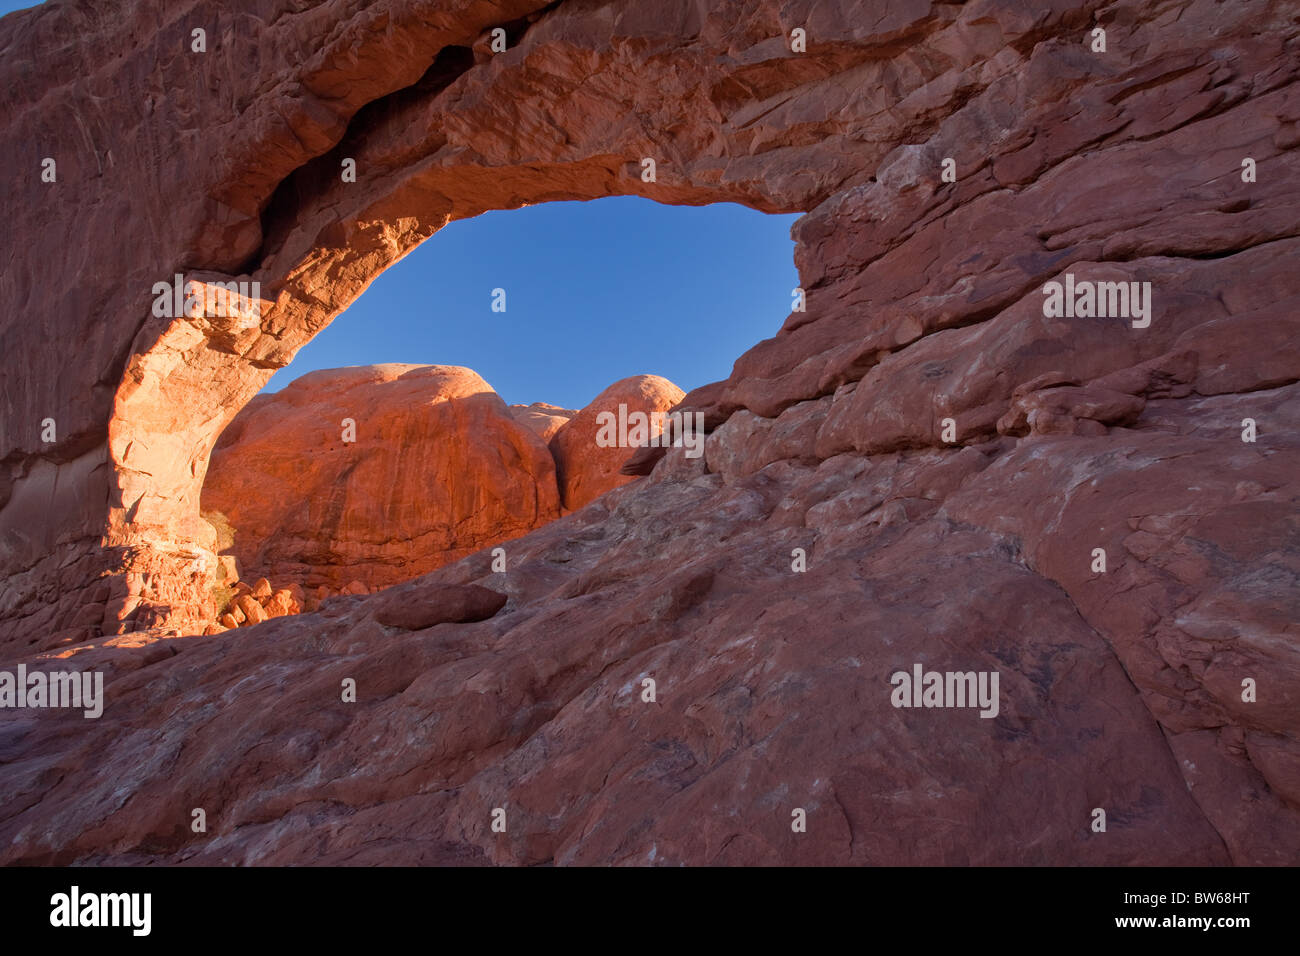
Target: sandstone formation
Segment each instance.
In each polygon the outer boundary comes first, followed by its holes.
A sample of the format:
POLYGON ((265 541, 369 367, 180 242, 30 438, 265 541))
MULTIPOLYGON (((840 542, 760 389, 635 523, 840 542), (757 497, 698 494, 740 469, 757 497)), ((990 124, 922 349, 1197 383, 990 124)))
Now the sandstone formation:
MULTIPOLYGON (((603 446, 600 442, 602 425, 618 419, 622 407, 625 421, 628 415, 666 412, 678 404, 684 393, 670 381, 655 375, 637 375, 615 382, 604 390, 590 403, 554 432, 548 444, 555 460, 562 505, 567 510, 576 510, 602 494, 631 480, 619 473, 630 452, 627 445, 612 444, 603 446), (613 416, 602 420, 601 415, 613 416)), ((610 429, 615 437, 619 437, 615 429, 610 429)))
POLYGON ((564 409, 544 402, 536 402, 529 405, 511 405, 509 409, 515 420, 533 430, 543 441, 548 442, 558 429, 577 414, 577 410, 564 409))
POLYGON ((545 444, 532 430, 520 424, 490 386, 469 369, 445 366, 379 365, 307 373, 276 393, 255 397, 224 432, 213 454, 203 492, 203 507, 222 513, 233 527, 233 552, 245 574, 261 574, 280 582, 337 592, 357 581, 369 590, 407 580, 489 545, 523 534, 558 516, 555 467, 545 444))
POLYGON ((205 517, 217 528, 220 559, 304 590, 307 610, 336 593, 365 594, 431 571, 485 546, 499 544, 558 518, 561 486, 578 506, 630 479, 617 476, 628 449, 597 447, 596 415, 619 406, 642 412, 667 410, 683 396, 681 389, 659 376, 635 376, 613 384, 580 413, 544 403, 507 407, 486 382, 469 369, 441 366, 379 365, 320 371, 301 376, 280 392, 255 397, 225 430, 214 450, 202 496, 205 517))
POLYGON ((0 668, 102 670, 108 699, 99 720, 53 710, 0 710, 0 863, 1293 864, 1300 855, 1300 312, 1300 24, 1288 3, 977 0, 969 3, 488 2, 248 0, 246 15, 150 2, 47 5, 0 19, 6 101, 0 136, 17 173, 0 181, 14 243, 0 286, 12 308, 0 321, 0 668), (528 203, 615 194, 806 213, 792 230, 806 308, 737 359, 731 375, 682 399, 710 429, 704 458, 651 448, 626 466, 645 477, 510 543, 505 572, 481 551, 381 594, 331 597, 319 610, 206 637, 216 531, 200 517, 199 494, 215 439, 268 378, 386 267, 449 220, 528 203), (893 675, 915 668, 1000 675, 999 711, 893 706, 893 675), (173 318, 151 313, 151 284, 179 273, 195 281, 258 280, 261 313, 173 318), (1047 314, 1043 288, 1072 281, 1151 283, 1151 317, 1047 314), (438 595, 476 584, 506 601, 442 618, 438 595), (405 598, 429 617, 384 625, 379 610, 405 598), (187 52, 191 24, 209 28, 209 53, 187 52), (494 25, 508 31, 509 50, 493 56, 484 39, 494 25), (189 830, 192 807, 207 808, 208 832, 189 830), (40 180, 43 157, 58 159, 57 183, 40 180), (357 182, 340 181, 342 158, 357 160, 357 182), (641 158, 657 158, 657 179, 643 182, 641 158))

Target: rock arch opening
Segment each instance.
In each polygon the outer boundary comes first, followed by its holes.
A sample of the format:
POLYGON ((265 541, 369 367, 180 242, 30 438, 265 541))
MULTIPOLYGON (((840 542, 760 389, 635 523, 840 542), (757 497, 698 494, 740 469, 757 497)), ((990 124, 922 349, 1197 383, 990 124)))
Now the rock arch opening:
POLYGON ((631 196, 586 203, 549 203, 453 223, 394 265, 241 409, 216 442, 202 490, 201 516, 214 530, 213 622, 228 628, 316 607, 334 595, 372 593, 527 533, 636 478, 619 473, 635 446, 656 440, 686 391, 727 377, 736 356, 775 330, 798 286, 789 231, 795 215, 767 215, 732 204, 669 206, 631 196))
MULTIPOLYGON (((951 55, 914 57, 904 48, 953 23, 955 10, 937 19, 903 11, 870 25, 830 11, 817 33, 835 37, 793 57, 778 19, 687 11, 677 18, 623 11, 610 18, 535 0, 507 5, 296 10, 261 21, 218 12, 207 25, 212 52, 196 62, 183 47, 159 46, 151 14, 101 21, 105 34, 139 70, 85 77, 48 88, 66 109, 98 116, 94 136, 66 127, 13 125, 16 149, 59 154, 59 186, 12 180, 15 229, 31 237, 22 266, 0 278, 6 297, 41 310, 31 329, 65 328, 65 351, 50 350, 43 334, 14 333, 8 355, 27 383, 9 392, 15 404, 0 426, 0 574, 0 642, 25 650, 59 647, 133 631, 189 632, 202 622, 213 582, 216 533, 200 516, 201 489, 216 438, 268 380, 389 266, 451 221, 552 201, 636 195, 679 206, 731 201, 769 214, 823 210, 822 224, 800 240, 795 257, 809 293, 844 279, 842 263, 824 249, 831 199, 867 186, 900 137, 861 137, 862 125, 952 67, 951 55), (179 275, 185 283, 258 282, 260 317, 152 314, 153 284, 179 275), (95 208, 87 233, 116 239, 83 245, 70 260, 62 236, 39 225, 50 216, 74 219, 95 208), (251 36, 274 58, 237 78, 221 69, 251 36), (104 109, 118 100, 142 105, 134 122, 124 126, 104 109), (203 74, 203 82, 173 90, 165 80, 175 69, 203 74), (39 423, 57 419, 58 441, 44 441, 39 423), (142 166, 122 159, 139 154, 163 158, 142 166), (498 29, 507 37, 504 51, 489 46, 498 29), (31 298, 31 289, 59 289, 59 295, 31 298), (804 95, 829 83, 835 96, 804 95)), ((687 398, 715 426, 741 406, 766 414, 851 380, 860 360, 834 341, 841 330, 833 308, 816 323, 786 321, 790 350, 761 343, 738 361, 731 381, 687 398)), ((79 11, 52 4, 14 19, 17 52, 59 76, 39 38, 82 31, 79 11)), ((39 83, 21 89, 14 115, 31 118, 47 88, 39 83)), ((913 132, 934 126, 942 111, 919 101, 908 122, 913 132)))

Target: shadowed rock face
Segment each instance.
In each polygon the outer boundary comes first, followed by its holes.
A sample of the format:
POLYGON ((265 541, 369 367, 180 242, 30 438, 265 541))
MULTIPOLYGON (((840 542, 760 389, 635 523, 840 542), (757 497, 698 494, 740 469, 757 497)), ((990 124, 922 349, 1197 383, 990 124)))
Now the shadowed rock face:
POLYGON ((1300 522, 1300 282, 1296 275, 1300 28, 1287 4, 1153 3, 785 4, 560 4, 324 3, 302 12, 263 0, 234 28, 209 32, 236 55, 190 56, 152 3, 40 8, 0 19, 8 110, 0 136, 26 175, 0 181, 16 244, 0 290, 18 308, 4 317, 0 431, 0 650, 7 666, 96 668, 106 673, 104 716, 1 710, 0 859, 7 862, 878 863, 1293 863, 1300 851, 1300 522), (737 359, 730 378, 684 396, 711 429, 703 460, 670 449, 641 479, 510 544, 504 573, 480 552, 381 596, 334 598, 319 611, 210 637, 181 637, 212 580, 198 495, 215 438, 265 381, 387 265, 450 219, 531 202, 622 194, 807 213, 792 230, 807 308, 737 359), (150 285, 177 272, 198 280, 258 279, 264 303, 259 320, 153 317, 150 285), (506 596, 491 618, 410 630, 377 619, 380 598, 472 583, 506 596), (921 668, 1000 675, 999 710, 893 707, 891 676, 921 668), (1067 277, 1152 284, 1150 325, 1123 315, 1045 315, 1043 286, 1067 277), (511 50, 492 57, 482 39, 494 24, 510 24, 511 50), (59 157, 57 185, 37 177, 44 155, 59 157), (358 182, 339 181, 341 158, 357 158, 358 182), (808 30, 808 53, 789 51, 794 26, 808 30), (657 158, 657 182, 641 182, 641 157, 657 158), (208 833, 188 829, 195 806, 207 809, 208 833), (509 813, 507 833, 489 829, 495 807, 509 813))

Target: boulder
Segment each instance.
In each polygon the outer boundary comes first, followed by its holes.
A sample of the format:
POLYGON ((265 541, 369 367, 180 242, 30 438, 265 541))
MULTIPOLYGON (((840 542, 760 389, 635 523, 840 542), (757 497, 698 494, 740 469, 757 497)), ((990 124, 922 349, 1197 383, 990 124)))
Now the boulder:
POLYGON ((268 617, 272 618, 295 614, 301 612, 301 606, 292 596, 289 590, 281 589, 276 591, 268 598, 263 607, 268 617))
POLYGON ((250 595, 240 595, 234 601, 237 610, 243 614, 245 623, 254 624, 267 620, 268 616, 265 610, 259 602, 250 595))
POLYGON ((555 431, 550 440, 550 448, 554 457, 563 506, 568 511, 576 510, 602 494, 636 479, 620 473, 620 469, 639 445, 623 442, 634 430, 608 427, 610 420, 635 423, 633 416, 645 416, 648 424, 651 413, 665 413, 683 398, 683 391, 667 379, 654 375, 637 375, 616 382, 605 389, 588 405, 555 431))
POLYGON ((235 530, 233 550, 245 572, 254 569, 277 583, 342 590, 356 580, 368 590, 404 581, 484 547, 526 532, 559 515, 554 463, 543 439, 532 428, 517 421, 504 401, 472 370, 449 366, 380 365, 308 373, 279 391, 252 400, 224 432, 213 453, 203 492, 204 509, 225 513, 235 530))

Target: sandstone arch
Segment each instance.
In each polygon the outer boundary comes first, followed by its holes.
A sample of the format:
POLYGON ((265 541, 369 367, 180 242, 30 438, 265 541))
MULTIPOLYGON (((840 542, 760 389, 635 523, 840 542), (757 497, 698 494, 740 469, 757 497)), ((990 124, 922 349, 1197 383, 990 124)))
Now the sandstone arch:
MULTIPOLYGON (((1141 747, 1177 736, 1177 759, 1160 750, 1166 783, 1197 762, 1216 768, 1203 791, 1168 810, 1184 852, 1147 833, 1132 846, 1081 850, 1092 861, 1273 862, 1297 842, 1293 698, 1245 712, 1234 697, 1238 667, 1294 678, 1295 645, 1250 636, 1292 634, 1284 603, 1247 574, 1267 567, 1281 581, 1295 558, 1289 539, 1230 540, 1231 516, 1250 511, 1263 528, 1286 528, 1287 462, 1295 462, 1295 323, 1297 26, 1282 3, 1237 8, 1196 0, 1168 7, 1002 2, 784 6, 571 2, 322 4, 304 12, 281 0, 255 0, 234 13, 152 3, 41 7, 0 21, 10 102, 0 128, 17 170, 1 185, 17 246, 1 280, 6 415, 0 421, 0 643, 11 655, 144 625, 184 630, 207 582, 193 566, 199 491, 210 446, 238 408, 383 269, 450 219, 531 202, 636 193, 667 202, 739 201, 765 211, 802 211, 795 256, 811 307, 739 359, 729 380, 686 396, 718 432, 708 471, 740 484, 770 464, 778 487, 811 463, 935 454, 936 466, 909 473, 871 527, 911 523, 921 553, 972 567, 1056 601, 1057 625, 1096 645, 1097 689, 1142 693, 1141 747), (1269 461, 1196 449, 1206 484, 1217 488, 1202 552, 1183 542, 1201 500, 1168 475, 1160 504, 1112 474, 1108 500, 1133 502, 1120 537, 1101 505, 1073 508, 1088 487, 1049 469, 1051 458, 1008 451, 1027 429, 1103 443, 1149 402, 1148 429, 1204 437, 1258 404, 1273 422, 1269 461), (1107 326, 1048 328, 1039 313, 1036 288, 1073 267, 1158 283, 1169 312, 1142 340, 1107 326), (266 301, 258 328, 150 317, 151 284, 177 272, 201 280, 258 279, 266 301), (1065 539, 1101 532, 1142 560, 1133 577, 1096 582, 1074 564, 1065 539), (1019 475, 1042 476, 1009 518, 991 476, 979 501, 953 493, 987 465, 1015 460, 1019 475), (1110 53, 1092 56, 1081 39, 1095 21, 1108 24, 1110 53), (942 451, 932 424, 949 415, 966 446, 942 451), (482 36, 499 24, 512 36, 508 53, 490 56, 482 36), (195 23, 209 29, 209 53, 189 54, 184 39, 195 23), (792 55, 785 40, 794 25, 808 28, 809 53, 792 55), (655 185, 637 178, 642 155, 662 156, 655 185), (358 184, 335 180, 340 156, 358 159, 358 184), (1238 174, 1245 155, 1262 171, 1246 195, 1238 174), (58 183, 39 181, 43 156, 58 157, 58 183), (958 182, 938 181, 940 160, 957 156, 958 182), (42 443, 38 422, 56 419, 59 441, 42 443), (1239 794, 1253 788, 1259 804, 1241 811, 1239 794), (1213 552, 1213 574, 1195 562, 1213 552)), ((666 579, 663 606, 689 616, 722 567, 666 579)), ((680 824, 674 852, 689 857, 694 834, 720 859, 726 834, 700 820, 680 824)), ((801 525, 827 548, 848 547, 828 506, 801 525)), ((968 818, 996 828, 1008 809, 981 789, 968 818)), ((1087 456, 1084 471, 1146 455, 1142 442, 1087 456)), ((19 856, 68 860, 89 851, 74 840, 19 856)), ((576 851, 538 830, 528 860, 576 851)), ((569 596, 580 598, 615 576, 591 569, 569 596)), ((764 493, 750 487, 730 504, 757 510, 764 493)), ((953 846, 938 837, 917 852, 932 860, 953 846)), ((1082 776, 1036 790, 1060 799, 1082 776)), ((1026 674, 1067 651, 1039 649, 1026 674)), ((141 822, 123 842, 162 839, 141 822)), ((850 836, 862 821, 846 810, 835 825, 850 836)), ((616 840, 597 859, 620 859, 616 840)))
MULTIPOLYGON (((199 142, 137 177, 122 160, 102 169, 114 142, 86 144, 76 123, 65 132, 77 161, 64 161, 62 190, 76 191, 81 202, 110 189, 129 194, 152 176, 176 177, 164 198, 174 226, 163 232, 126 202, 95 223, 118 240, 98 256, 103 279, 70 305, 108 320, 116 354, 128 354, 119 385, 106 370, 93 385, 94 407, 81 408, 59 394, 81 386, 51 373, 10 419, 13 471, 23 472, 34 461, 61 461, 61 482, 87 467, 76 452, 89 442, 94 486, 73 494, 109 498, 109 508, 54 534, 82 539, 64 551, 83 556, 100 530, 117 569, 106 623, 128 613, 151 625, 192 625, 209 581, 190 569, 209 532, 197 520, 197 494, 210 447, 232 416, 299 347, 351 302, 377 274, 451 219, 541 201, 639 193, 667 202, 741 201, 767 211, 792 211, 812 204, 848 173, 847 162, 812 177, 791 169, 775 184, 764 164, 728 161, 711 131, 679 143, 646 121, 681 125, 689 109, 716 111, 702 89, 684 89, 666 104, 654 71, 639 75, 608 70, 639 31, 667 54, 677 35, 621 14, 632 35, 619 37, 613 21, 570 39, 571 20, 553 17, 536 27, 526 21, 546 4, 510 4, 511 51, 498 57, 470 49, 503 15, 488 4, 454 15, 438 4, 391 5, 353 15, 332 27, 339 36, 318 52, 305 46, 330 20, 319 11, 243 33, 233 25, 215 32, 211 55, 175 54, 157 64, 152 80, 178 68, 230 84, 226 57, 257 46, 291 50, 300 58, 269 90, 214 91, 194 102, 155 101, 148 81, 134 91, 153 112, 132 134, 165 143, 168 129, 188 107, 204 116, 188 130, 199 142), (149 316, 146 289, 175 270, 191 280, 257 279, 265 296, 260 328, 240 328, 238 322, 161 320, 149 316), (503 100, 517 116, 569 109, 573 128, 526 145, 508 122, 494 130, 464 114, 477 102, 490 112, 503 100), (68 438, 51 451, 14 425, 50 408, 68 438), (593 53, 607 68, 608 89, 574 100, 562 88, 580 86, 580 62, 593 53), (661 155, 662 182, 641 184, 639 156, 661 155), (356 157, 362 171, 358 185, 341 183, 337 170, 342 156, 356 157), (223 141, 211 167, 203 161, 210 136, 223 141), (119 591, 127 577, 144 613, 119 591), (673 164, 692 147, 703 148, 692 162, 673 164), (118 271, 125 247, 135 268, 118 271), (93 160, 99 175, 85 179, 93 160)), ((104 36, 74 12, 35 10, 33 25, 17 36, 38 63, 36 45, 47 33, 70 29, 89 33, 85 55, 122 41, 123 26, 104 36)), ((30 627, 65 629, 78 612, 65 575, 58 608, 31 611, 21 592, 10 596, 30 627)), ((25 103, 30 121, 65 108, 75 114, 92 95, 61 86, 25 103)), ((59 254, 33 249, 31 286, 58 285, 59 254)), ((180 20, 137 45, 136 57, 158 56, 181 27, 180 20)), ((747 73, 779 73, 785 56, 776 48, 747 73)), ((829 73, 842 54, 809 60, 814 72, 829 73)), ((11 572, 47 548, 46 542, 14 559, 11 572)), ((692 23, 680 25, 720 34, 722 22, 692 23)), ((38 337, 24 344, 30 354, 48 344, 38 337)), ((85 352, 76 348, 67 365, 78 366, 85 352)), ((83 577, 93 581, 99 569, 90 562, 83 577)), ((29 481, 52 484, 40 469, 29 481)))

